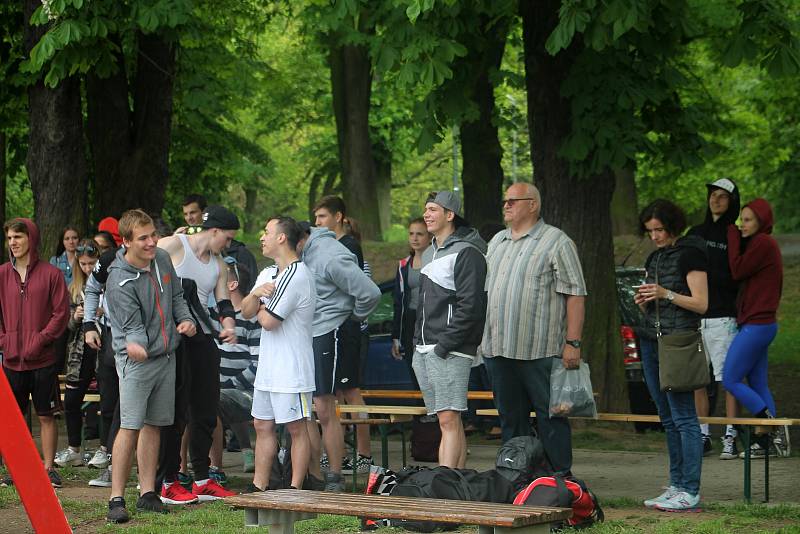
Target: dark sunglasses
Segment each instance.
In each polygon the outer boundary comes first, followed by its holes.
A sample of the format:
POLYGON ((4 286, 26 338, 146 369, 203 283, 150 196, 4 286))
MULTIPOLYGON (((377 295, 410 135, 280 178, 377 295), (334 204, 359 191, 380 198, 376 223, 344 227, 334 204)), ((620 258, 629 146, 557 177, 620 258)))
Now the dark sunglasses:
POLYGON ((76 252, 79 254, 87 253, 92 254, 98 252, 98 249, 92 245, 80 245, 76 247, 76 252))

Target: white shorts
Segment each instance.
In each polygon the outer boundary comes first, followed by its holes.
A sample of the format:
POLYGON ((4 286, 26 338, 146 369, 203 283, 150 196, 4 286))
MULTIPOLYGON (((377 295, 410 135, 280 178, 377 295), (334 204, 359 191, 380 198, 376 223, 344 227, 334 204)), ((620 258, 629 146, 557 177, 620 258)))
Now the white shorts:
POLYGON ((701 333, 706 352, 707 357, 712 365, 715 381, 722 382, 724 364, 728 350, 733 340, 736 336, 738 332, 738 326, 735 317, 723 317, 719 318, 702 319, 701 326, 701 333))
POLYGON ((294 393, 279 393, 254 389, 252 409, 251 413, 254 418, 262 420, 274 420, 276 424, 289 423, 303 418, 310 419, 312 411, 312 392, 294 393))

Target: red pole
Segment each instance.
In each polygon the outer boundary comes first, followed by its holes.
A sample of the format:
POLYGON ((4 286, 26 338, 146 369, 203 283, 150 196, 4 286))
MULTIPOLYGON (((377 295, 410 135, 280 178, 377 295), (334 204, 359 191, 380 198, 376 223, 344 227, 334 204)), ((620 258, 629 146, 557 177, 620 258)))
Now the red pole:
POLYGON ((36 533, 68 534, 72 532, 59 501, 43 467, 42 461, 28 428, 7 380, 5 372, 0 371, 0 421, 3 421, 3 431, 0 437, 0 451, 6 464, 33 528, 36 533))

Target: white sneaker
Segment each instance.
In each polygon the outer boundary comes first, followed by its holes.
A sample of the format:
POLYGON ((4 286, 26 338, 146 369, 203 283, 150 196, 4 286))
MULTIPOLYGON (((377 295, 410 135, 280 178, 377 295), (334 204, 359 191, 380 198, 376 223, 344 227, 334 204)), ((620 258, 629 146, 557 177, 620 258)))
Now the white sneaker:
POLYGON ((648 508, 653 508, 660 503, 665 501, 669 499, 675 495, 679 492, 678 488, 673 486, 669 486, 663 493, 653 499, 649 499, 644 501, 644 506, 648 508))
POLYGON ((727 435, 722 438, 722 451, 719 457, 720 459, 725 460, 738 459, 739 457, 735 437, 727 435))
POLYGON ((699 494, 693 495, 683 491, 680 491, 668 499, 656 504, 655 508, 662 511, 677 512, 696 512, 700 510, 699 506, 700 498, 699 494))
POLYGON ((74 466, 75 467, 84 465, 83 458, 80 452, 75 451, 68 447, 67 448, 57 453, 55 457, 55 463, 60 467, 74 466))
POLYGON ((788 426, 784 425, 784 426, 777 427, 773 435, 773 445, 778 455, 782 457, 787 457, 791 455, 791 450, 788 426))
POLYGON ((102 487, 106 488, 112 486, 111 472, 111 468, 110 464, 107 468, 102 471, 98 477, 89 481, 88 485, 92 487, 102 487))
POLYGON ((88 463, 89 466, 100 469, 105 469, 109 464, 109 454, 101 449, 98 449, 88 463))

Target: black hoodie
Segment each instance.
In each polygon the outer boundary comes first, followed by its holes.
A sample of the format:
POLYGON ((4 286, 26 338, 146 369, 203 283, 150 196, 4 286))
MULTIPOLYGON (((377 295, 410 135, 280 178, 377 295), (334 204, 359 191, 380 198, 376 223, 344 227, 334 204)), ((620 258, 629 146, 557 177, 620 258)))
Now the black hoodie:
POLYGON ((708 259, 708 289, 709 293, 708 308, 704 318, 736 317, 737 313, 736 301, 738 290, 738 284, 732 277, 728 260, 728 248, 727 227, 735 223, 740 211, 740 197, 738 187, 734 186, 733 192, 729 194, 730 198, 728 210, 715 221, 708 205, 708 201, 712 192, 718 188, 709 184, 706 204, 707 208, 705 220, 702 224, 692 227, 688 234, 696 234, 706 240, 708 259))

